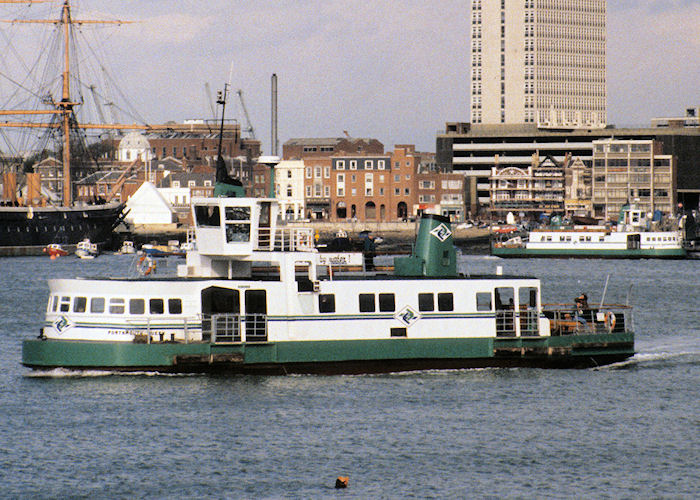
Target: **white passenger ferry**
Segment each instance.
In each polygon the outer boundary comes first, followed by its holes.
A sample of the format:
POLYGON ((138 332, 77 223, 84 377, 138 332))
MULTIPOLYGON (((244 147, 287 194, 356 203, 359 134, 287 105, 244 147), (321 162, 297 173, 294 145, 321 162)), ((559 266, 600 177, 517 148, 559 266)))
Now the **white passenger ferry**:
POLYGON ((103 278, 52 279, 45 322, 40 337, 23 342, 22 364, 35 369, 65 368, 181 372, 276 373, 364 373, 422 369, 497 366, 584 367, 620 361, 634 354, 631 310, 623 306, 607 306, 577 312, 572 305, 550 309, 542 305, 539 279, 504 275, 466 276, 458 273, 449 219, 436 215, 424 215, 413 255, 394 259, 393 270, 347 271, 339 262, 364 263, 352 253, 345 259, 331 259, 315 250, 312 230, 282 227, 278 203, 273 199, 219 197, 192 199, 197 249, 189 251, 176 277, 144 276, 123 279, 103 278))
POLYGON ((526 236, 509 236, 497 238, 492 244, 492 254, 501 257, 575 257, 600 258, 664 258, 677 259, 687 257, 683 244, 683 231, 651 231, 647 229, 646 212, 633 208, 624 209, 619 225, 614 229, 603 226, 582 226, 571 228, 548 228, 529 231, 526 236))

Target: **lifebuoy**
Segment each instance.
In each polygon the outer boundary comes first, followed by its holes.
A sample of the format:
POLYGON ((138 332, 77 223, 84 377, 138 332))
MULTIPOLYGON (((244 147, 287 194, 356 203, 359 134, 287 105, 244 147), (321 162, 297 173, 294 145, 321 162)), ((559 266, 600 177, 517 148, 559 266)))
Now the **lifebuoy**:
POLYGON ((609 331, 613 331, 615 327, 616 323, 616 318, 615 314, 611 311, 607 311, 605 314, 605 324, 609 331))
POLYGON ((150 274, 156 270, 156 263, 150 256, 146 255, 142 255, 139 259, 137 267, 138 271, 143 275, 146 276, 150 274))

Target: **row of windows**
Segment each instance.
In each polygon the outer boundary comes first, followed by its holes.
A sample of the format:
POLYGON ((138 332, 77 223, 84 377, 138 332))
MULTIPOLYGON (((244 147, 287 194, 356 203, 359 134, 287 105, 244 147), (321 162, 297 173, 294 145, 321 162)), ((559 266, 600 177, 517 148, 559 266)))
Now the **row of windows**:
MULTIPOLYGON (((335 170, 344 170, 346 164, 345 160, 335 160, 335 170)), ((364 169, 368 170, 372 170, 374 167, 374 160, 364 160, 364 169)), ((348 160, 348 168, 351 170, 356 170, 358 166, 358 160, 348 160)), ((384 170, 386 165, 385 160, 376 160, 376 165, 378 170, 384 170)))
MULTIPOLYGON (((123 298, 110 298, 108 302, 104 297, 93 297, 89 299, 89 312, 95 314, 101 314, 107 311, 111 314, 124 314, 127 310, 128 305, 128 313, 134 315, 141 315, 145 314, 146 308, 146 300, 142 298, 129 299, 128 301, 123 298)), ((48 308, 50 312, 63 312, 84 313, 88 313, 88 298, 81 296, 72 297, 54 295, 49 302, 48 308)), ((152 298, 148 300, 148 309, 150 314, 155 315, 165 314, 165 309, 166 301, 162 298, 152 298)), ((167 299, 167 309, 169 314, 182 314, 182 301, 178 298, 167 299)))
MULTIPOLYGON (((360 312, 395 312, 396 308, 395 301, 395 294, 391 293, 381 293, 377 294, 369 293, 365 293, 358 296, 360 312)), ((319 313, 331 313, 335 312, 335 294, 319 294, 319 313)), ((431 293, 418 293, 419 310, 425 312, 430 312, 435 310, 435 294, 431 293)), ((454 311, 453 293, 437 293, 437 307, 439 311, 454 311)))

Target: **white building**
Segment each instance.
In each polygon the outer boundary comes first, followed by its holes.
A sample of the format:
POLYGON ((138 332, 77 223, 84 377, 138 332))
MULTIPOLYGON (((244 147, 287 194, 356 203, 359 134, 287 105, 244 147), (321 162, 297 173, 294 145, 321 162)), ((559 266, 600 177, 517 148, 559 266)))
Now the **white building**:
POLYGON ((125 219, 128 222, 135 225, 163 225, 175 223, 177 219, 175 212, 172 206, 151 182, 144 182, 134 194, 127 200, 126 205, 129 212, 125 219))
POLYGON ((275 167, 275 187, 276 197, 279 203, 282 217, 287 220, 295 220, 304 218, 304 210, 305 206, 304 199, 304 162, 300 160, 287 160, 279 162, 275 167))
POLYGON ((606 103, 606 0, 471 0, 471 123, 497 124, 533 123, 542 128, 581 127, 590 128, 605 127, 607 118, 606 103))
POLYGON ((132 162, 139 159, 145 164, 153 158, 153 155, 150 144, 145 136, 137 132, 132 132, 125 135, 120 142, 117 151, 117 160, 123 162, 132 162))

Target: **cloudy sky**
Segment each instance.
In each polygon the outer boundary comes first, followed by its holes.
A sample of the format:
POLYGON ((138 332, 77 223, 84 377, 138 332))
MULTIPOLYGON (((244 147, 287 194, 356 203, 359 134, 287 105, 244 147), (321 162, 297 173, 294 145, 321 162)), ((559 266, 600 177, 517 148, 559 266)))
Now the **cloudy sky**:
MULTIPOLYGON (((469 0, 404 0, 345 1, 129 0, 74 0, 76 18, 124 19, 137 22, 119 27, 88 28, 107 42, 102 47, 90 46, 90 50, 99 54, 132 106, 150 123, 211 116, 204 86, 207 82, 214 92, 230 79, 233 90, 242 89, 251 120, 266 153, 270 143, 270 75, 276 73, 279 79, 279 134, 281 143, 292 137, 342 136, 344 131, 356 137, 377 137, 389 150, 397 143, 415 143, 420 150, 434 151, 436 133, 444 129, 445 121, 468 121, 469 0)), ((681 115, 687 106, 700 106, 700 0, 611 0, 608 4, 608 121, 617 125, 647 125, 652 117, 681 115)), ((37 4, 22 12, 22 17, 45 13, 48 7, 37 4)), ((3 36, 15 40, 17 27, 2 26, 3 36)), ((227 116, 243 118, 239 106, 231 104, 227 116)), ((1 6, 2 17, 9 18, 11 7, 1 6)))

